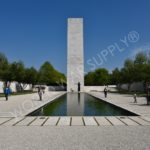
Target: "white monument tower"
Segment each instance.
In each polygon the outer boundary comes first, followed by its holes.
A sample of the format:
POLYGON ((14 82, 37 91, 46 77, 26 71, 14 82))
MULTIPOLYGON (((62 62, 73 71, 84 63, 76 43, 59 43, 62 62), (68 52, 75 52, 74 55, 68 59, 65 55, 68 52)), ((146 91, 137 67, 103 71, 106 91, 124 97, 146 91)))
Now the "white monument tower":
POLYGON ((68 21, 68 37, 67 41, 68 41, 67 47, 68 51, 67 62, 67 91, 69 92, 73 91, 77 93, 79 84, 80 84, 80 91, 83 92, 84 90, 84 55, 83 38, 83 19, 81 18, 69 18, 68 21))

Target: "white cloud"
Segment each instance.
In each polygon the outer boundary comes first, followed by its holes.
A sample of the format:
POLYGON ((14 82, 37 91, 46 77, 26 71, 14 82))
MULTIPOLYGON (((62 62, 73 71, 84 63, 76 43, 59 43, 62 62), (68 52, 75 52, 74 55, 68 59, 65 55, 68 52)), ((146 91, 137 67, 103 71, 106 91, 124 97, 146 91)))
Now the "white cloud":
POLYGON ((147 45, 144 45, 140 47, 138 47, 134 49, 132 49, 131 56, 132 57, 136 56, 137 53, 142 52, 147 53, 145 54, 150 55, 150 44, 145 44, 147 45))

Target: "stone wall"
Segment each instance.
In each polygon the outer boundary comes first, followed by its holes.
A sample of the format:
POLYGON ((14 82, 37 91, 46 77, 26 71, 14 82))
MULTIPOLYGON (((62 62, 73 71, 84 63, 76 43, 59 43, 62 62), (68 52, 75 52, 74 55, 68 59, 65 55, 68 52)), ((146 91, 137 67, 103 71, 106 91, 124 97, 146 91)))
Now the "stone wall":
POLYGON ((49 86, 45 89, 48 91, 65 91, 66 89, 66 87, 62 86, 49 86))
MULTIPOLYGON (((16 81, 12 82, 11 81, 10 87, 12 91, 12 92, 16 92, 21 90, 20 86, 19 86, 18 82, 14 82, 16 81)), ((25 85, 24 86, 24 90, 31 90, 32 89, 32 85, 31 84, 27 84, 25 85)), ((4 85, 2 81, 0 81, 0 93, 3 93, 3 89, 4 85)), ((22 85, 23 87, 23 84, 22 85)))
MULTIPOLYGON (((130 86, 129 92, 130 91, 144 91, 144 89, 143 82, 135 82, 137 83, 132 83, 130 86)), ((128 88, 129 84, 123 84, 119 87, 124 90, 128 90, 128 88)))
MULTIPOLYGON (((84 92, 97 91, 104 91, 105 86, 84 86, 84 92)), ((66 87, 62 86, 47 86, 45 90, 48 91, 65 91, 66 89, 66 87)), ((110 91, 116 91, 116 86, 114 85, 109 85, 108 88, 110 91)))
POLYGON ((3 83, 4 82, 0 81, 0 93, 3 93, 3 83))
MULTIPOLYGON (((104 91, 105 86, 84 86, 84 90, 85 92, 96 91, 104 91)), ((108 90, 112 91, 116 91, 116 85, 109 85, 108 88, 108 90)))

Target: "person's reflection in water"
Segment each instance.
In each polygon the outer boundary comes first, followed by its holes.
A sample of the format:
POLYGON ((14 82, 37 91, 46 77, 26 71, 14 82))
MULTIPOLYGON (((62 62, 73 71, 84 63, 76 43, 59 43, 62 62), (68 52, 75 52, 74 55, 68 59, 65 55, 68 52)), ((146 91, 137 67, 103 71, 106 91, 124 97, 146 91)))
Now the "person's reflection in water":
POLYGON ((80 106, 80 93, 78 93, 78 103, 80 106))
POLYGON ((41 108, 39 114, 41 116, 43 116, 44 112, 43 108, 41 108))

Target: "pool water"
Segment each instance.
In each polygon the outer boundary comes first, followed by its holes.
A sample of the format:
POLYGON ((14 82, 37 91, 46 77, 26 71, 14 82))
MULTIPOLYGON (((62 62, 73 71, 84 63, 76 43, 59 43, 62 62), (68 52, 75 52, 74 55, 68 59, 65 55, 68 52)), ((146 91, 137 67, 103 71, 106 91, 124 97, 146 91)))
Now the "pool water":
POLYGON ((42 107, 27 116, 136 116, 136 114, 134 114, 128 111, 121 108, 108 103, 103 101, 88 94, 84 93, 68 93, 60 97, 46 105, 42 107))

